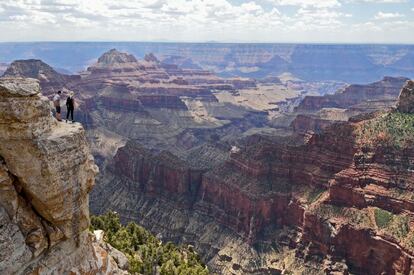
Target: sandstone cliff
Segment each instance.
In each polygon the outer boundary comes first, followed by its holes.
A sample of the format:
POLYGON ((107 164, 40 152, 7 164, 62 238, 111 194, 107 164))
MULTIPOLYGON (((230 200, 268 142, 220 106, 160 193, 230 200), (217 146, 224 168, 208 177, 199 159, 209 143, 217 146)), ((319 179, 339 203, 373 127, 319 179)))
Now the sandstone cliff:
POLYGON ((37 80, 18 78, 1 78, 0 83, 0 274, 120 274, 124 272, 118 268, 115 261, 88 231, 89 219, 88 194, 92 189, 97 169, 87 144, 84 130, 80 124, 69 124, 59 123, 52 117, 48 99, 40 94, 40 88, 37 80))

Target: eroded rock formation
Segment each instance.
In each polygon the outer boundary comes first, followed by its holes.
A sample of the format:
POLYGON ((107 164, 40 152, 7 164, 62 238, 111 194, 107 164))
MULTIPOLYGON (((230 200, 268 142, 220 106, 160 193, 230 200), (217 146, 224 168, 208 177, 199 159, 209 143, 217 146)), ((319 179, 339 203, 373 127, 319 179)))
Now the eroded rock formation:
POLYGON ((40 94, 40 88, 36 79, 4 78, 0 80, 0 249, 0 274, 87 274, 122 274, 115 261, 101 245, 95 241, 93 235, 88 232, 89 220, 88 194, 94 185, 95 176, 98 171, 86 141, 84 130, 80 124, 71 124, 59 123, 52 117, 48 99, 40 94))

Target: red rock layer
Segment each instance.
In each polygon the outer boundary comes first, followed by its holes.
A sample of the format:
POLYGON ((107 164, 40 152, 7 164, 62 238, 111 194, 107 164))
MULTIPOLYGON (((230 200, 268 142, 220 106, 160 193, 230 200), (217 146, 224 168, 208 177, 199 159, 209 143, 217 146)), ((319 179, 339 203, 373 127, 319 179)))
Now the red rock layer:
POLYGON ((296 117, 292 122, 290 126, 291 126, 294 131, 298 133, 306 133, 307 131, 320 132, 324 129, 330 125, 335 122, 330 120, 321 119, 316 116, 299 114, 296 117))
POLYGON ((174 156, 167 152, 163 152, 158 154, 154 154, 144 149, 133 142, 128 142, 125 147, 119 149, 113 161, 114 165, 111 168, 113 173, 134 182, 140 183, 136 187, 149 196, 160 197, 170 200, 175 200, 177 204, 183 207, 191 207, 198 191, 201 181, 201 171, 188 168, 188 165, 178 159, 174 156))

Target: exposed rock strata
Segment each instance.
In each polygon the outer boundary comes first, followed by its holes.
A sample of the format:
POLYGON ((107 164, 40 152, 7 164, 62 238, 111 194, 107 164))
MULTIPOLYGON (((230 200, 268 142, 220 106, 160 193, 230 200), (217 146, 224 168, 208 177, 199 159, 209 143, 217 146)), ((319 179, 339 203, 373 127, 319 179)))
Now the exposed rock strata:
POLYGON ((69 124, 59 123, 51 116, 48 98, 40 95, 39 83, 35 79, 12 78, 2 78, 0 82, 0 213, 1 219, 0 240, 0 274, 57 274, 68 273, 83 274, 87 273, 102 274, 110 274, 123 273, 117 266, 115 262, 88 231, 89 219, 88 194, 93 186, 97 168, 90 153, 83 128, 78 124, 69 124))

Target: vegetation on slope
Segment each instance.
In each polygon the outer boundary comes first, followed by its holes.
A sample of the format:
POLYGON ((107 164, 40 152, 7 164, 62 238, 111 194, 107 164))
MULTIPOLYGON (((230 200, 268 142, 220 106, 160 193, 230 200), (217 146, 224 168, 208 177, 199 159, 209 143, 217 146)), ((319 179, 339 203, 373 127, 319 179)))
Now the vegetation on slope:
POLYGON ((393 214, 387 211, 380 208, 376 208, 374 211, 375 216, 375 220, 376 224, 379 228, 383 228, 387 227, 392 220, 393 218, 393 214))
POLYGON ((128 257, 130 274, 137 274, 186 275, 204 275, 209 273, 206 267, 201 261, 198 255, 190 248, 178 247, 170 242, 164 244, 147 230, 133 222, 131 222, 124 227, 120 222, 119 216, 114 212, 109 212, 104 215, 91 217, 91 230, 103 230, 105 233, 105 241, 117 249, 121 251, 128 257))
POLYGON ((398 148, 402 148, 412 146, 414 143, 414 115, 412 114, 396 112, 391 112, 364 122, 358 134, 360 143, 362 144, 374 146, 390 146, 398 148))

